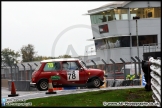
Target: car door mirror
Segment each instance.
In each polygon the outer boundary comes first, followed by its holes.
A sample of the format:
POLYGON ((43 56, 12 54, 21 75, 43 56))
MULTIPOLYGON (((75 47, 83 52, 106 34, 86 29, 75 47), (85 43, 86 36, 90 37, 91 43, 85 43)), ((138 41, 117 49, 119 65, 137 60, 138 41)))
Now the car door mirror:
POLYGON ((81 68, 79 69, 82 71, 85 69, 81 68))

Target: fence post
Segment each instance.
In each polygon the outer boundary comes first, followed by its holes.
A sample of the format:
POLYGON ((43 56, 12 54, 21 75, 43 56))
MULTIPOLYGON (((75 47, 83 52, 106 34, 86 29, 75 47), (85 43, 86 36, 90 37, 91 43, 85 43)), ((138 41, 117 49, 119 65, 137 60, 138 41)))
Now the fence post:
MULTIPOLYGON (((137 78, 137 74, 136 65, 136 60, 132 57, 130 58, 134 61, 135 65, 135 78, 137 78)), ((139 76, 139 78, 140 78, 140 77, 139 76)))
POLYGON ((134 57, 138 60, 139 68, 139 75, 141 75, 141 65, 140 67, 141 62, 139 58, 136 56, 134 57))
POLYGON ((97 67, 96 63, 92 60, 90 60, 94 63, 95 67, 96 69, 97 67))
POLYGON ((10 66, 11 70, 11 81, 13 81, 12 74, 12 66, 10 66))
MULTIPOLYGON (((25 67, 22 63, 21 65, 23 66, 24 70, 24 78, 25 78, 25 67)), ((22 78, 22 73, 21 76, 22 78)), ((24 79, 24 80, 25 80, 25 79, 24 79)))
POLYGON ((37 66, 38 66, 35 62, 34 64, 37 66))
POLYGON ((125 61, 121 58, 119 59, 123 62, 124 66, 124 80, 126 80, 126 76, 125 67, 125 61))
POLYGON ((14 64, 15 72, 15 81, 17 81, 16 69, 16 64, 14 64))
MULTIPOLYGON (((5 80, 8 76, 6 72, 4 73, 5 74, 5 80)), ((3 64, 3 66, 5 66, 7 71, 8 70, 7 66, 3 64)), ((4 70, 4 71, 6 71, 4 70)))
POLYGON ((81 61, 85 66, 86 66, 85 62, 81 61))
POLYGON ((109 60, 113 63, 113 67, 114 75, 114 82, 115 80, 115 75, 116 77, 115 72, 115 62, 111 59, 109 60))
MULTIPOLYGON (((28 62, 29 67, 30 65, 30 69, 29 78, 32 78, 31 77, 32 71, 32 67, 28 62)), ((32 79, 28 79, 30 80, 32 79)))
POLYGON ((106 66, 107 64, 102 58, 102 62, 103 62, 105 66, 104 65, 105 73, 108 73, 106 72, 107 68, 106 66))
POLYGON ((16 65, 18 71, 17 75, 18 73, 17 78, 19 82, 19 76, 20 78, 19 73, 19 68, 17 64, 16 65))

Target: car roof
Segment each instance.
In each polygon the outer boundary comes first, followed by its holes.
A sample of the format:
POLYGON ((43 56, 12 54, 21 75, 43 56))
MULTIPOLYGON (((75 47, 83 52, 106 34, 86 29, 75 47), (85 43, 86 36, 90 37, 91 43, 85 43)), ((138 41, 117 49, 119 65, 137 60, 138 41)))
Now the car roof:
POLYGON ((62 58, 58 59, 49 59, 41 61, 41 63, 45 62, 49 62, 62 61, 78 61, 80 59, 74 58, 62 58))

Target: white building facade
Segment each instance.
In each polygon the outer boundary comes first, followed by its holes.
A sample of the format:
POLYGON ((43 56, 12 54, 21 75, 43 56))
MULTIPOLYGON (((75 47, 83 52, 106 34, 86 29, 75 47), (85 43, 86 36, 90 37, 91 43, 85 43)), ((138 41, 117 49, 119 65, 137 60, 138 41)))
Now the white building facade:
POLYGON ((157 51, 161 51, 161 5, 160 1, 125 1, 121 2, 116 2, 91 10, 90 9, 86 15, 90 15, 92 31, 93 35, 92 39, 88 39, 88 41, 94 41, 95 46, 96 50, 96 55, 94 56, 90 56, 82 58, 81 59, 89 66, 94 64, 90 60, 94 60, 97 65, 101 65, 103 64, 102 59, 108 64, 112 64, 113 63, 109 60, 111 59, 116 63, 121 63, 123 62, 119 59, 122 58, 125 62, 129 63, 133 62, 132 61, 131 57, 135 57, 136 56, 143 60, 143 55, 144 51, 143 47, 146 43, 147 44, 155 43, 155 45, 150 47, 154 48, 155 46, 157 51))

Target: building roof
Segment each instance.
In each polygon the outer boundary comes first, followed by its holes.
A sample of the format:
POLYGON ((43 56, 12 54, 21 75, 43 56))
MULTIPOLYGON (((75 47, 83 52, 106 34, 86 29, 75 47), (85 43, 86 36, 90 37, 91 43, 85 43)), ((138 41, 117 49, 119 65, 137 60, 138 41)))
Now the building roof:
POLYGON ((76 58, 61 58, 59 59, 51 59, 40 61, 43 62, 48 62, 61 61, 76 61, 80 59, 76 58))
POLYGON ((99 7, 100 8, 106 7, 114 5, 119 5, 120 4, 121 5, 125 3, 127 1, 114 1, 112 2, 99 7))
POLYGON ((120 7, 123 7, 132 1, 115 1, 111 3, 109 3, 107 4, 94 9, 88 10, 88 13, 84 15, 88 15, 97 13, 107 10, 109 10, 120 7))

